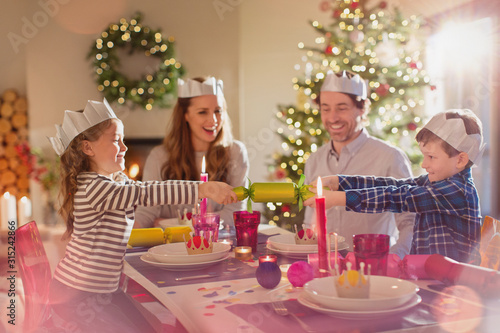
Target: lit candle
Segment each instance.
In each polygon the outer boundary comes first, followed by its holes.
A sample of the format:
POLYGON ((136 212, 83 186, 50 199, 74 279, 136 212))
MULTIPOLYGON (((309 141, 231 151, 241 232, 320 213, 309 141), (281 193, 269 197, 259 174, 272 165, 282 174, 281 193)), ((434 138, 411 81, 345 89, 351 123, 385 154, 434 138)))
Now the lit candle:
POLYGON ((289 269, 291 266, 291 264, 284 264, 279 266, 282 273, 282 277, 287 277, 287 273, 289 269))
MULTIPOLYGON (((209 181, 208 180, 208 173, 205 172, 206 168, 205 161, 205 156, 203 156, 202 163, 200 179, 200 181, 205 182, 209 181)), ((201 216, 205 216, 207 211, 207 199, 205 198, 203 198, 200 204, 200 214, 201 216)))
POLYGON ((264 262, 271 262, 276 263, 277 261, 277 256, 275 255, 264 255, 259 257, 259 264, 263 263, 264 262))
POLYGON ((233 242, 233 241, 229 239, 224 239, 216 241, 219 243, 230 245, 232 248, 233 242))
POLYGON ((326 218, 325 199, 322 195, 322 184, 321 179, 322 178, 318 177, 316 188, 317 188, 317 197, 315 198, 316 208, 316 218, 317 228, 318 246, 319 272, 321 277, 328 276, 328 268, 329 266, 327 254, 326 233, 326 218))
POLYGON ((23 225, 28 222, 32 215, 32 208, 31 201, 28 197, 24 196, 18 201, 18 222, 19 226, 23 225))
POLYGON ((8 192, 5 192, 1 198, 1 221, 0 221, 2 229, 11 229, 12 227, 17 228, 17 218, 16 205, 16 201, 15 197, 8 192), (6 223, 6 225, 3 224, 6 223))
POLYGON ((234 251, 235 253, 235 258, 242 261, 251 260, 252 258, 252 248, 248 246, 239 246, 241 247, 236 247, 234 251))

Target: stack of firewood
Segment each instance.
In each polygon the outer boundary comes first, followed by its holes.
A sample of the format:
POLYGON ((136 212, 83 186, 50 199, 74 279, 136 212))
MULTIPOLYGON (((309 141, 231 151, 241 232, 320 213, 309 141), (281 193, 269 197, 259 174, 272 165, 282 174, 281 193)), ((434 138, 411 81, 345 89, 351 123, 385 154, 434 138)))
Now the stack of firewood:
POLYGON ((24 163, 19 153, 19 145, 28 142, 28 128, 27 109, 28 107, 26 98, 19 96, 17 92, 12 89, 8 89, 0 96, 0 195, 7 191, 19 198, 23 196, 29 196, 29 167, 24 163))

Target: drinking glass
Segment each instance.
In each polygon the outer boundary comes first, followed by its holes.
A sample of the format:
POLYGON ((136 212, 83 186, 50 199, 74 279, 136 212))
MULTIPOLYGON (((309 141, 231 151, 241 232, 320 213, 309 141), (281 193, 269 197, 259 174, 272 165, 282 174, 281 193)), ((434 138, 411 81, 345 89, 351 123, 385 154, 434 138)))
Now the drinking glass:
POLYGON ((194 214, 192 217, 192 223, 195 235, 196 236, 202 236, 210 240, 210 239, 214 242, 218 241, 218 236, 220 221, 220 215, 216 213, 208 213, 204 215, 198 214, 194 214))
POLYGON ((258 232, 257 230, 260 223, 260 211, 254 211, 250 213, 246 211, 234 211, 233 214, 235 230, 236 230, 237 246, 249 246, 252 248, 252 252, 257 252, 257 236, 258 232))
POLYGON ((353 236, 353 246, 357 269, 360 269, 360 263, 364 261, 365 265, 364 271, 367 275, 369 264, 371 266, 370 275, 387 275, 387 261, 389 250, 389 246, 390 236, 383 234, 359 234, 353 236))

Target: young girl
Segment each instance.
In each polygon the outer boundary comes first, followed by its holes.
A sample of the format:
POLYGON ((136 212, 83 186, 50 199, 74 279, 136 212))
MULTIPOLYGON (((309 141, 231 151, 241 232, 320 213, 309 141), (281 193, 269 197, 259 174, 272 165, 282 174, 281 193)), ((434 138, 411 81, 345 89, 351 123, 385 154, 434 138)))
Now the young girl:
MULTIPOLYGON (((182 80, 178 81, 178 99, 173 111, 168 132, 162 145, 153 148, 146 161, 142 180, 160 180, 173 179, 196 180, 200 179, 201 164, 204 155, 206 159, 206 170, 211 180, 224 182, 234 187, 246 185, 249 168, 249 161, 245 144, 232 138, 231 126, 223 93, 223 82, 212 77, 182 80)), ((193 206, 162 205, 151 207, 138 207, 136 214, 136 227, 152 227, 158 218, 177 218, 179 211, 182 215, 185 209, 191 213, 193 206)), ((208 207, 210 211, 219 213, 226 225, 232 224, 234 211, 245 209, 244 203, 240 202, 224 206, 208 200, 208 207)))
POLYGON ((67 224, 67 235, 71 237, 64 257, 55 270, 50 292, 50 300, 56 322, 62 322, 65 329, 78 328, 82 332, 138 332, 153 331, 151 327, 119 287, 119 283, 126 247, 134 222, 134 211, 137 206, 150 206, 164 204, 193 204, 199 199, 208 197, 223 205, 236 201, 236 196, 229 185, 220 182, 166 181, 134 182, 123 173, 126 148, 123 142, 124 132, 122 124, 105 99, 104 103, 89 101, 83 112, 66 111, 63 126, 56 126, 58 135, 50 140, 55 150, 61 157, 61 171, 62 181, 60 194, 63 201, 60 212, 67 224))

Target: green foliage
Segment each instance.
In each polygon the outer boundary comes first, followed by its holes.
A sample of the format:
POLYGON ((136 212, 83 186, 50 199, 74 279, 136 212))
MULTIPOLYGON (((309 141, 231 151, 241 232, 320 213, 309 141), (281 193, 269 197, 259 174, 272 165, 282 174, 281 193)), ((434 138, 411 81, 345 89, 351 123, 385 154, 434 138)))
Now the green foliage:
POLYGON ((109 102, 117 102, 121 104, 127 103, 139 105, 147 110, 151 110, 153 106, 168 107, 172 105, 176 95, 176 79, 183 76, 185 70, 175 58, 174 49, 174 37, 163 38, 160 30, 155 30, 141 24, 142 15, 138 13, 130 22, 123 18, 117 23, 109 25, 108 29, 103 31, 92 47, 87 57, 92 60, 96 77, 98 88, 109 102), (156 57, 160 61, 158 69, 151 74, 146 74, 139 80, 131 80, 123 73, 119 71, 120 59, 117 52, 119 48, 124 48, 131 54, 135 52, 142 52, 147 56, 156 57))

